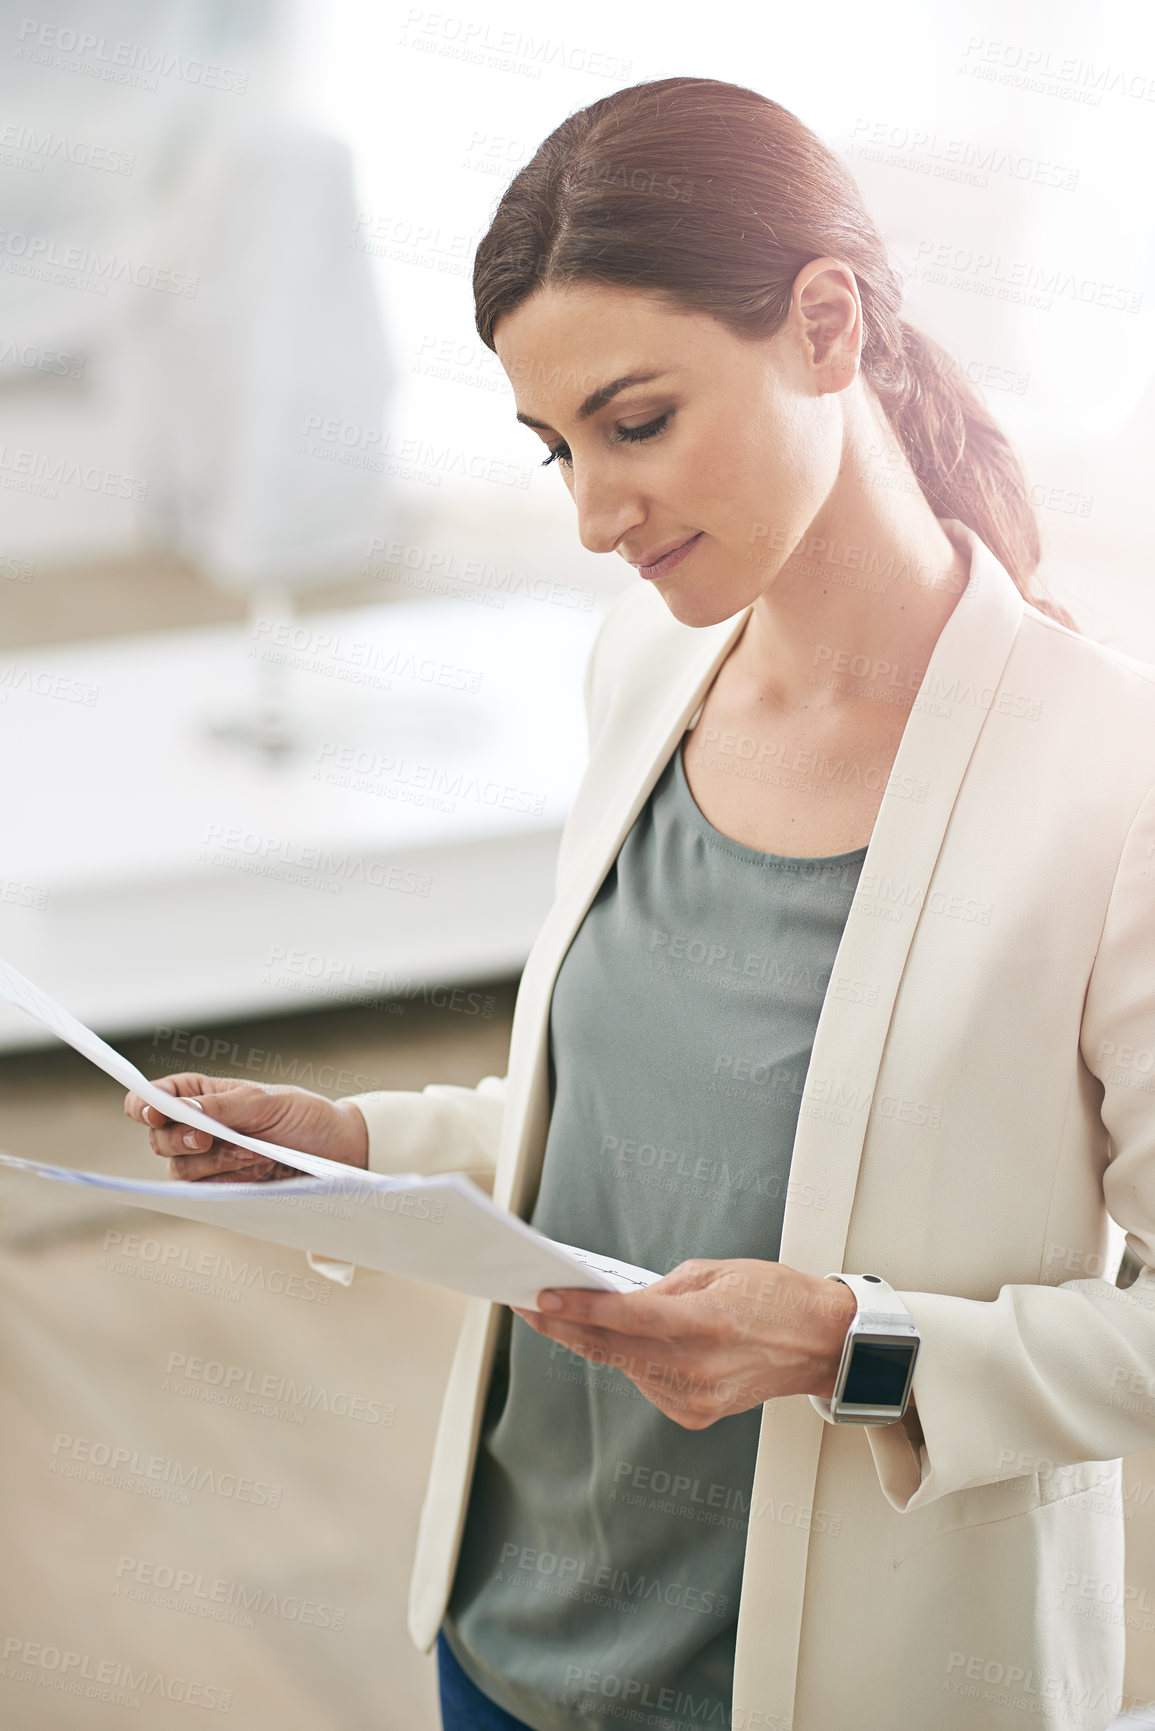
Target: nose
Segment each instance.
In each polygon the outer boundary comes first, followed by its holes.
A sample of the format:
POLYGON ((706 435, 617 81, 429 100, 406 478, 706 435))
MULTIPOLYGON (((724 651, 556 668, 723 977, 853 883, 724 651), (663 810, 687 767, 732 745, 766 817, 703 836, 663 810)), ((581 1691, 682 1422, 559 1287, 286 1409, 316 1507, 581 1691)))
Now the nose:
POLYGON ((592 552, 609 553, 615 551, 622 539, 646 518, 644 505, 635 492, 620 481, 615 481, 604 468, 579 467, 576 458, 569 484, 577 510, 579 538, 583 547, 592 552))

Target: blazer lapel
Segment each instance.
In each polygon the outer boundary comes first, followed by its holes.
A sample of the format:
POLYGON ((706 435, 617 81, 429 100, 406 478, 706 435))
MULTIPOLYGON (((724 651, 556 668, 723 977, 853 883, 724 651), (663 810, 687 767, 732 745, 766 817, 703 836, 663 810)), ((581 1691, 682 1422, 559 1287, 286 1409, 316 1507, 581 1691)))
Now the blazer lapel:
POLYGON ((652 721, 634 748, 624 753, 621 770, 585 848, 543 924, 524 969, 519 989, 519 1011, 512 1033, 503 1133, 493 1191, 494 1201, 520 1215, 528 1206, 539 1180, 549 1113, 548 1050, 549 1005, 557 972, 576 931, 638 815, 745 621, 748 609, 728 620, 696 632, 679 643, 685 658, 675 665, 665 686, 654 694, 652 721))
POLYGON ((905 727, 863 865, 859 886, 838 948, 817 1028, 804 1089, 790 1171, 791 1185, 800 1199, 816 1193, 826 1199, 823 1207, 787 1203, 780 1261, 819 1275, 841 1269, 870 1104, 900 980, 958 792, 1004 668, 1022 616, 1022 596, 985 544, 972 536, 971 580, 941 633, 905 727), (830 1091, 836 1091, 841 1123, 822 1107, 830 1091), (911 790, 925 787, 925 799, 911 798, 911 790), (881 900, 892 917, 877 918, 881 900))
MULTIPOLYGON (((819 1018, 797 1126, 779 1261, 815 1275, 841 1271, 871 1103, 897 991, 952 809, 1023 615, 1023 598, 1008 574, 977 536, 971 536, 971 580, 939 637, 900 742, 887 795, 883 799, 819 1018), (880 890, 895 918, 873 918, 880 890), (840 1112, 823 1115, 822 1103, 835 1089, 840 1112), (902 795, 922 782, 926 787, 925 801, 902 795)), ((809 1521, 800 1514, 813 1509, 825 1422, 806 1399, 770 1400, 763 1411, 744 1566, 742 1606, 758 1606, 758 1621, 777 1629, 783 1660, 775 1679, 781 1695, 767 1702, 764 1668, 756 1651, 762 1631, 739 1620, 734 1693, 735 1724, 742 1706, 767 1710, 788 1726, 793 1717, 797 1659, 801 1643, 809 1521)))

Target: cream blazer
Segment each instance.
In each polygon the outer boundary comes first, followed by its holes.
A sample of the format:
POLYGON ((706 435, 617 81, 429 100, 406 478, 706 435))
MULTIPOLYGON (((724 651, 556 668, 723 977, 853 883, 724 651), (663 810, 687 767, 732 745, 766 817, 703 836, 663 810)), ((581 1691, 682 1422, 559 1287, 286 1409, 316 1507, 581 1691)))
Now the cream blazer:
MULTIPOLYGON (((832 1425, 810 1397, 774 1398, 763 1409, 738 1615, 733 1731, 1103 1730, 1120 1704, 1124 1669, 1122 1456, 1155 1445, 1155 1266, 1124 1291, 1103 1278, 1110 1214, 1143 1264, 1155 1265, 1155 668, 1078 636, 1029 605, 989 548, 951 519, 971 552, 970 579, 939 638, 901 738, 819 1019, 798 1122, 779 1259, 809 1273, 876 1270, 900 1292, 923 1335, 913 1386, 926 1444, 917 1449, 905 1426, 832 1425)), ((373 1171, 465 1172, 523 1218, 537 1195, 548 1121, 547 1027, 558 967, 609 866, 742 627, 746 613, 706 629, 677 623, 652 587, 636 585, 611 605, 591 651, 585 682, 591 757, 560 841, 555 898, 520 980, 506 1078, 361 1095, 373 1171)), ((495 1344, 511 1315, 502 1305, 470 1299, 444 1398, 411 1582, 408 1629, 419 1650, 432 1647, 451 1588, 495 1344)), ((595 1683, 612 1724, 626 1712, 610 1672, 595 1683)), ((337 1279, 353 1270, 312 1259, 337 1279)))

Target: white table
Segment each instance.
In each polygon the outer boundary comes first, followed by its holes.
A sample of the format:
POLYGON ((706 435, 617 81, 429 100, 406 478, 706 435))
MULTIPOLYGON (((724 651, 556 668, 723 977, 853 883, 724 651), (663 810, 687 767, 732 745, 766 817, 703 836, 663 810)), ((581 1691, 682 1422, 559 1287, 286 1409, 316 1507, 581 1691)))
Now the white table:
MULTIPOLYGON (((601 611, 502 597, 500 608, 459 600, 404 602, 307 616, 293 623, 190 630, 49 647, 0 658, 0 788, 4 817, 0 867, 0 952, 98 1031, 114 1036, 299 1008, 404 995, 414 981, 458 987, 519 971, 551 900, 558 835, 587 755, 580 679, 601 611), (304 743, 280 763, 212 737, 212 727, 248 706, 259 675, 281 676, 304 743)), ((15 1010, 0 1010, 0 1049, 38 1044, 41 1033, 15 1010)))

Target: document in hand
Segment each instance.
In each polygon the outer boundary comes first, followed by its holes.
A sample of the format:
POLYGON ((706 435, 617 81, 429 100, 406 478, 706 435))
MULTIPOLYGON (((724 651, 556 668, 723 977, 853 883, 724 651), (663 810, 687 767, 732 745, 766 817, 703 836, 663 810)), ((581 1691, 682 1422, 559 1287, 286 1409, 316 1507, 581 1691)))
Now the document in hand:
POLYGON ((295 1167, 308 1176, 281 1182, 141 1181, 0 1155, 2 1163, 50 1179, 115 1193, 116 1201, 227 1228, 260 1239, 528 1309, 536 1309, 536 1294, 546 1286, 567 1286, 623 1291, 644 1287, 659 1275, 549 1238, 496 1204, 463 1174, 385 1177, 245 1135, 220 1124, 198 1106, 155 1086, 136 1067, 10 965, 0 960, 0 994, 167 1117, 218 1134, 231 1143, 295 1167))

